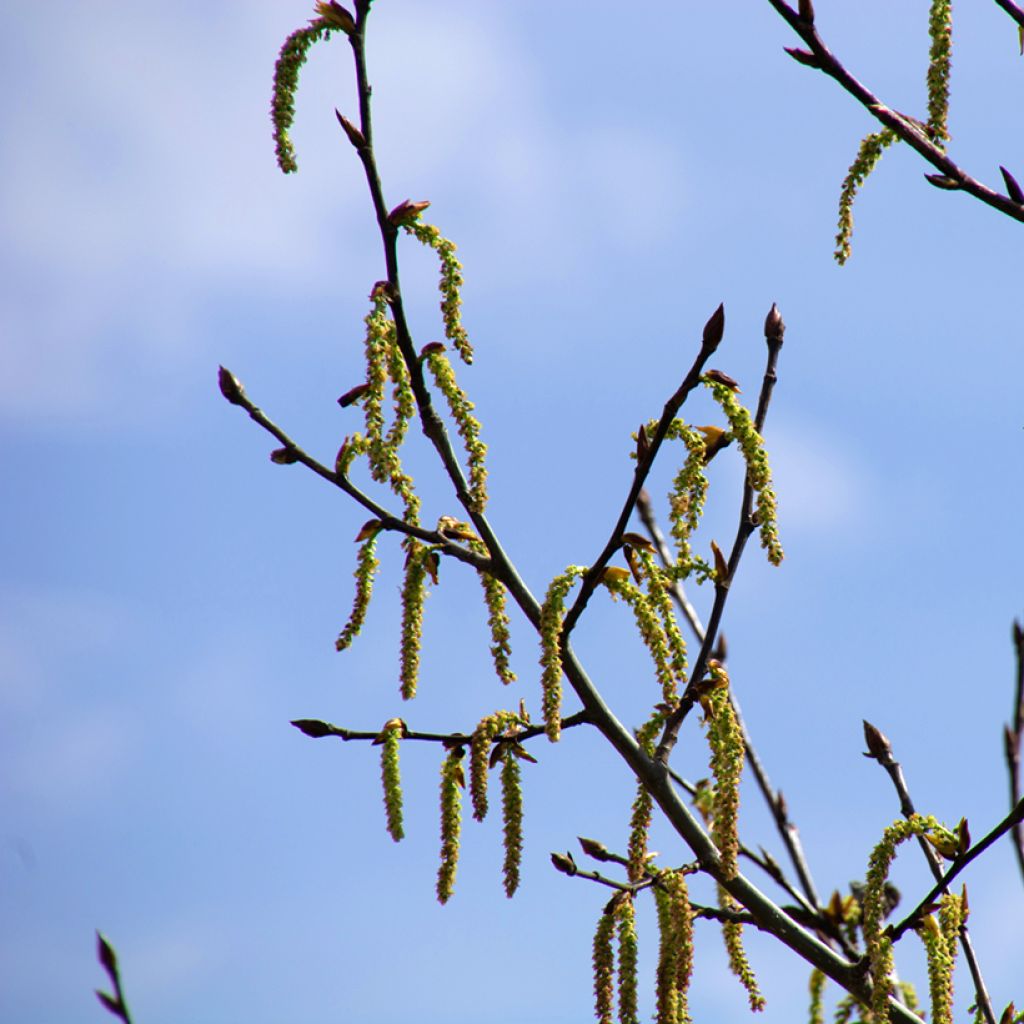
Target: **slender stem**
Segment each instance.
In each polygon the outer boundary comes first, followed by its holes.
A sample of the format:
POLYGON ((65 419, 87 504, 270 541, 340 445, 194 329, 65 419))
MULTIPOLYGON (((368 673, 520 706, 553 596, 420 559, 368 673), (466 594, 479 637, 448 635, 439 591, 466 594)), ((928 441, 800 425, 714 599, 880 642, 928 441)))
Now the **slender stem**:
MULTIPOLYGON (((871 746, 871 753, 866 755, 877 761, 887 772, 899 799, 901 813, 907 818, 917 813, 899 762, 894 758, 890 742, 881 733, 877 733, 877 743, 871 746)), ((962 924, 959 932, 961 945, 972 976, 977 1002, 988 1024, 996 1024, 996 1018, 966 924, 962 924)), ((937 882, 941 882, 943 875, 942 865, 938 854, 924 838, 919 835, 918 843, 937 882)))
MULTIPOLYGON (((944 177, 957 184, 958 188, 1015 220, 1024 222, 1024 204, 1020 204, 976 180, 952 161, 945 151, 929 139, 914 122, 886 105, 846 69, 839 59, 834 56, 819 35, 813 21, 804 20, 799 13, 782 0, 767 0, 771 5, 808 47, 819 69, 834 80, 851 95, 876 119, 895 133, 897 137, 916 151, 944 177)), ((1016 20, 1016 5, 1004 0, 995 1, 1016 20)))
MULTIPOLYGON (((1006 727, 1004 737, 1005 754, 1009 776, 1011 805, 1016 806, 1021 799, 1021 749, 1024 732, 1024 627, 1020 622, 1014 621, 1012 634, 1014 646, 1016 667, 1016 675, 1013 720, 1012 725, 1006 727)), ((1019 821, 1014 824, 1012 831, 1013 844, 1017 861, 1023 879, 1024 877, 1024 826, 1019 821)))
POLYGON ((995 0, 995 3, 1005 12, 1022 28, 1024 28, 1024 8, 1019 6, 1011 0, 995 0))

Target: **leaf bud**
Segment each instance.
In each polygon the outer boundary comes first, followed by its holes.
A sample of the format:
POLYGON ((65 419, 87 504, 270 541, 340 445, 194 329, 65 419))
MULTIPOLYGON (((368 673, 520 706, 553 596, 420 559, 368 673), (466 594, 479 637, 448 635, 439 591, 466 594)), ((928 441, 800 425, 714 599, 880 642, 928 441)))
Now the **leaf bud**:
POLYGON ((607 862, 613 859, 605 845, 595 840, 583 837, 577 838, 584 853, 594 859, 600 862, 607 862))
POLYGON ((812 0, 798 0, 798 13, 800 18, 805 22, 809 24, 813 23, 815 19, 815 14, 812 0))
POLYGON ((337 403, 340 407, 345 408, 355 403, 370 389, 370 385, 364 382, 351 388, 337 399, 337 403))
POLYGON ((357 28, 355 20, 351 13, 334 0, 317 0, 315 7, 318 17, 325 22, 329 28, 339 30, 350 36, 356 32, 357 28))
POLYGON ((962 186, 957 180, 941 174, 925 174, 924 177, 930 184, 939 189, 948 191, 959 190, 962 186))
POLYGON ((560 872, 572 877, 578 873, 578 869, 570 853, 564 855, 557 853, 552 853, 550 856, 553 866, 560 872))
POLYGON ((775 303, 773 303, 771 308, 765 319, 764 332, 766 338, 782 340, 785 330, 785 325, 781 316, 775 303))
POLYGON ((218 381, 220 390, 225 399, 232 404, 245 406, 246 402, 244 388, 235 376, 223 366, 219 367, 218 381))
POLYGON ((892 760, 892 748, 890 742, 882 732, 866 720, 863 720, 863 732, 868 751, 863 755, 884 764, 892 760))
POLYGON ((1000 165, 1000 170, 1006 187, 1009 198, 1017 204, 1024 204, 1024 192, 1014 176, 1004 167, 1000 165))
POLYGON ((110 976, 114 977, 118 970, 117 959, 115 951, 107 939, 98 931, 96 932, 97 944, 97 957, 99 962, 110 976))
POLYGON ((294 720, 290 723, 305 735, 314 738, 320 738, 334 734, 334 727, 329 724, 319 720, 294 720))
POLYGON ((794 48, 784 47, 785 52, 800 64, 816 69, 821 69, 821 63, 819 59, 816 55, 809 51, 798 48, 794 48))
POLYGON ((742 392, 737 381, 722 371, 716 369, 712 369, 705 372, 704 378, 713 382, 721 384, 736 393, 742 392))
POLYGON ((430 206, 430 201, 414 202, 410 200, 404 200, 390 211, 388 218, 389 223, 396 227, 414 222, 424 210, 430 206))
POLYGON ((357 151, 362 150, 367 148, 366 140, 361 131, 350 121, 335 108, 335 114, 338 121, 345 133, 349 141, 357 151))
POLYGON ((702 341, 702 347, 713 351, 718 347, 724 334, 725 318, 724 303, 721 303, 708 320, 703 330, 702 341))

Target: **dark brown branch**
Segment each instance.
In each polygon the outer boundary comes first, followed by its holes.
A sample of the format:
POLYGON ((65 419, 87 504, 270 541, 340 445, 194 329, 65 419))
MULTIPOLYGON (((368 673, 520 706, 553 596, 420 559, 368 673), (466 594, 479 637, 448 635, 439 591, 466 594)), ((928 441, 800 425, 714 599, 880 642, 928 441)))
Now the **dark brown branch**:
MULTIPOLYGON (((909 819, 916 811, 900 763, 894 758, 890 741, 876 727, 865 721, 864 725, 865 737, 869 752, 863 755, 878 762, 888 774, 897 794, 902 815, 909 819)), ((996 1018, 966 924, 960 927, 960 941, 973 981, 977 1002, 988 1024, 996 1024, 996 1018)), ((937 883, 943 880, 943 871, 940 857, 933 847, 922 837, 918 836, 918 843, 937 883)))
POLYGON ((724 307, 720 305, 705 326, 698 354, 682 383, 666 403, 653 436, 649 438, 646 450, 638 455, 633 481, 617 521, 602 551, 583 577, 575 602, 565 616, 562 633, 563 647, 598 584, 603 570, 622 544, 622 537, 627 528, 635 506, 663 442, 673 421, 689 395, 699 384, 706 362, 718 347, 724 332, 724 307))
POLYGON ((905 919, 892 928, 892 940, 896 940, 909 929, 917 927, 921 922, 923 916, 941 894, 949 891, 949 885, 968 865, 1008 832, 1018 827, 1024 819, 1024 800, 1020 800, 1009 815, 964 854, 956 858, 951 866, 940 878, 929 892, 905 919))
MULTIPOLYGON (((929 139, 913 120, 891 109, 850 73, 828 48, 818 33, 814 22, 803 18, 783 0, 768 0, 771 5, 808 47, 808 51, 788 51, 801 63, 820 70, 833 79, 874 117, 940 172, 939 177, 949 182, 946 188, 965 192, 1013 219, 1024 222, 1024 205, 978 181, 954 163, 942 148, 929 139)), ((1010 8, 1017 5, 1004 5, 1004 0, 995 1, 1015 18, 1010 8)))
POLYGON ((995 0, 995 3, 1006 13, 1024 30, 1024 8, 1019 6, 1011 0, 995 0))
MULTIPOLYGON (((1016 675, 1013 718, 1012 725, 1005 727, 1004 745, 1010 785, 1010 801, 1012 806, 1017 806, 1021 799, 1021 749, 1024 732, 1024 626, 1018 621, 1014 621, 1012 635, 1015 655, 1016 675)), ((1024 826, 1018 821, 1012 828, 1012 836, 1015 853, 1022 877, 1024 879, 1024 826)))
MULTIPOLYGON (((310 738, 336 737, 346 741, 377 741, 380 737, 380 730, 376 731, 355 730, 337 726, 317 719, 298 719, 290 723, 310 738)), ((402 740, 434 742, 450 747, 470 744, 473 738, 471 733, 435 733, 404 730, 401 734, 402 740)), ((522 742, 544 734, 546 728, 542 725, 524 727, 511 735, 506 734, 495 738, 495 742, 503 741, 522 742)), ((579 712, 562 720, 561 729, 569 729, 589 722, 585 712, 579 712)))
POLYGON ((288 461, 301 464, 346 493, 371 513, 378 520, 383 530, 394 531, 415 537, 428 544, 438 546, 442 552, 470 565, 479 571, 492 574, 494 570, 491 560, 456 543, 441 533, 417 527, 393 515, 354 485, 346 476, 328 468, 306 452, 250 400, 235 377, 222 366, 221 371, 221 390, 231 403, 245 409, 251 419, 281 442, 288 454, 288 461), (225 373, 233 384, 225 387, 225 373))
MULTIPOLYGON (((728 561, 726 577, 716 579, 714 601, 702 645, 692 670, 689 683, 677 706, 668 718, 655 757, 659 763, 666 764, 675 745, 683 722, 696 702, 698 690, 716 639, 730 588, 748 539, 757 527, 751 514, 753 504, 753 489, 748 476, 745 480, 737 532, 728 561)), ((778 317, 774 304, 765 325, 768 355, 754 422, 756 430, 761 434, 777 377, 776 368, 783 341, 783 327, 779 318, 777 326, 772 316, 778 317)))

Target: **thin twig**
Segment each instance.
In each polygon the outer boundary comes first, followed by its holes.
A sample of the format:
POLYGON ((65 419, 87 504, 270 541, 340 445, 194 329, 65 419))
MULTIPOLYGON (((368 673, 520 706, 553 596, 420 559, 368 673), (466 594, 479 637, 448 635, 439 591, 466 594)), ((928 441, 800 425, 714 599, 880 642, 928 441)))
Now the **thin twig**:
POLYGON ((1011 0, 995 0, 995 3, 1006 13, 1024 30, 1024 8, 1019 6, 1011 0))
MULTIPOLYGON (((875 727, 865 722, 865 734, 870 752, 864 755, 876 761, 885 769, 896 791, 903 816, 909 819, 916 811, 900 763, 894 758, 890 741, 875 727)), ((959 931, 961 945, 972 976, 977 1002, 988 1024, 996 1024, 996 1018, 966 924, 962 924, 959 931)), ((937 882, 941 882, 944 874, 938 853, 923 837, 917 836, 918 843, 924 854, 930 869, 937 882)))
MULTIPOLYGON (((1020 757, 1024 727, 1024 626, 1018 621, 1014 621, 1012 635, 1015 653, 1016 675, 1014 705, 1012 726, 1006 726, 1004 736, 1004 745, 1010 784, 1010 804, 1016 806, 1021 799, 1020 757)), ((1013 844, 1019 868, 1024 879, 1024 826, 1019 821, 1013 825, 1012 835, 1013 844)))
MULTIPOLYGON (((946 187, 963 191, 1015 220, 1024 222, 1024 205, 978 181, 953 162, 947 154, 921 131, 913 120, 890 108, 849 72, 839 59, 830 51, 818 33, 813 21, 805 19, 783 0, 767 0, 808 47, 809 52, 801 62, 817 68, 833 79, 881 123, 892 130, 901 141, 905 142, 941 173, 941 177, 952 183, 946 187)), ((1016 20, 1016 6, 1003 0, 995 1, 1016 20)))
POLYGON ((1024 818, 1024 800, 1020 800, 1015 806, 1009 815, 968 851, 955 859, 952 865, 940 878, 926 896, 921 899, 913 911, 901 922, 892 928, 892 940, 896 940, 906 931, 919 925, 924 914, 941 894, 949 891, 949 884, 973 861, 1005 834, 1018 827, 1024 818))
MULTIPOLYGON (((676 742, 683 722, 696 702, 698 692, 718 631, 730 588, 748 539, 757 527, 751 514, 753 504, 753 490, 748 475, 745 479, 737 532, 729 558, 725 578, 716 579, 714 601, 702 644, 686 689, 677 706, 668 717, 655 757, 659 763, 666 764, 676 742)), ((783 341, 781 331, 768 337, 768 356, 754 423, 756 431, 761 434, 777 376, 776 368, 783 341)))

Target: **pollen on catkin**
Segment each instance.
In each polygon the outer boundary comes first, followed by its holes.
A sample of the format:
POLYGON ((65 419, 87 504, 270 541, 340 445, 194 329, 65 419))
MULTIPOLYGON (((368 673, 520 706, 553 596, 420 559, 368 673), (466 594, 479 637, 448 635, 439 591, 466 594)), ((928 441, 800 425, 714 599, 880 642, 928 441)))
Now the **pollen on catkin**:
POLYGON ((464 752, 463 747, 457 747, 450 751, 442 763, 440 792, 441 844, 440 864, 437 877, 436 890, 438 901, 444 905, 453 894, 459 854, 461 823, 461 791, 464 786, 462 763, 464 752))
POLYGON ((673 667, 673 658, 660 616, 648 597, 628 579, 606 574, 602 582, 612 595, 620 597, 628 604, 633 612, 638 631, 651 656, 655 669, 655 674, 662 689, 663 699, 668 702, 674 702, 677 698, 677 677, 673 667))
POLYGON ((483 512, 487 501, 486 483, 487 479, 486 457, 487 447, 480 438, 481 425, 473 414, 474 404, 468 398, 456 381, 453 368, 440 347, 427 352, 424 359, 447 403, 466 452, 468 465, 469 487, 472 506, 475 512, 483 512))
POLYGON ((523 845, 523 800, 519 760, 511 744, 506 744, 502 756, 501 780, 502 796, 504 862, 503 860, 503 877, 506 896, 512 898, 520 883, 520 873, 523 845))
MULTIPOLYGON (((502 684, 508 685, 516 681, 516 674, 512 671, 510 663, 511 652, 510 643, 509 618, 506 609, 506 591, 504 585, 488 572, 477 572, 483 588, 491 640, 490 651, 497 676, 502 684)), ((482 543, 478 545, 471 545, 482 553, 486 553, 486 548, 482 543)))
POLYGON ((824 1024, 824 993, 827 980, 827 976, 817 968, 811 970, 808 987, 810 995, 809 1016, 809 1024, 824 1024))
POLYGON ((709 665, 709 677, 701 697, 706 713, 707 739, 711 753, 709 764, 715 783, 713 792, 711 834, 720 854, 723 873, 727 879, 737 875, 739 845, 738 830, 739 786, 744 760, 744 749, 742 735, 729 697, 728 678, 724 667, 712 661, 709 665))
POLYGON ((299 81, 299 73, 307 58, 309 50, 316 41, 330 39, 331 29, 325 20, 318 18, 289 35, 282 46, 275 66, 271 110, 271 117, 278 166, 283 173, 293 173, 298 169, 294 147, 289 135, 295 114, 295 98, 299 81))
MULTIPOLYGON (((765 999, 760 993, 756 978, 750 965, 742 941, 742 923, 737 921, 723 921, 722 932, 730 968, 746 990, 751 1011, 757 1013, 765 1008, 765 999)), ((729 911, 739 910, 739 906, 722 886, 718 885, 718 899, 720 908, 729 911)))
POLYGON ((854 225, 853 206, 858 191, 879 161, 885 149, 898 140, 892 129, 883 128, 880 132, 868 134, 861 142, 856 156, 842 184, 839 203, 838 231, 835 240, 834 259, 842 266, 849 258, 852 252, 851 243, 854 225))
POLYGON ((484 821, 488 810, 487 792, 491 750, 494 741, 505 728, 519 720, 518 714, 502 710, 484 717, 477 726, 472 735, 470 745, 470 792, 474 818, 478 821, 484 821))
POLYGON ((740 448, 747 466, 747 479, 755 495, 755 508, 761 543, 771 564, 779 565, 783 558, 783 552, 779 538, 776 513, 776 497, 771 486, 771 473, 763 439, 756 429, 749 411, 739 402, 731 388, 704 376, 703 381, 708 387, 728 418, 733 436, 740 448))
POLYGON ((357 560, 357 567, 353 574, 356 580, 356 591, 349 619, 337 637, 335 644, 336 650, 340 652, 348 648, 363 626, 372 594, 374 577, 379 564, 375 551, 378 532, 374 531, 364 542, 360 548, 357 560))
POLYGON ((658 873, 654 890, 659 931, 659 953, 656 980, 656 1024, 689 1024, 688 992, 693 966, 693 915, 684 874, 679 871, 665 870, 658 873))
MULTIPOLYGON (((647 596, 651 604, 659 614, 670 654, 669 662, 672 674, 680 685, 686 682, 688 664, 686 644, 678 625, 668 588, 668 577, 664 570, 657 566, 651 552, 642 549, 637 551, 643 578, 647 586, 647 596)), ((665 695, 665 700, 675 700, 675 691, 671 696, 665 695)))
POLYGON ((404 839, 403 818, 403 807, 399 759, 399 745, 405 726, 401 719, 391 719, 384 727, 381 737, 381 768, 387 831, 396 843, 404 839))
POLYGON ((426 585, 427 570, 424 557, 430 552, 426 546, 412 538, 407 538, 405 542, 407 553, 404 582, 401 593, 402 620, 401 625, 400 669, 400 690, 403 700, 410 700, 416 695, 419 673, 424 605, 427 594, 426 585))
POLYGON ((948 120, 952 41, 952 0, 932 0, 929 16, 930 53, 926 79, 928 98, 928 113, 927 128, 929 137, 944 151, 944 142, 949 141, 948 120))
POLYGON ((872 1010, 879 1024, 887 1024, 889 1019, 888 998, 892 989, 891 976, 894 964, 891 939, 884 932, 884 921, 886 912, 885 885, 898 845, 910 838, 942 827, 936 819, 915 814, 906 819, 901 819, 888 826, 870 856, 863 898, 862 928, 869 964, 869 971, 872 983, 872 1010))
POLYGON ((958 946, 959 929, 963 920, 963 902, 960 896, 947 893, 941 896, 938 917, 931 913, 925 917, 919 930, 927 957, 932 1024, 952 1024, 953 1014, 953 973, 958 946))
POLYGON ((614 947, 615 927, 615 906, 619 896, 615 896, 603 909, 596 926, 593 944, 593 961, 595 1005, 595 1015, 599 1024, 613 1024, 615 965, 614 947))
POLYGON ((469 365, 473 359, 473 350, 461 319, 461 307, 462 303, 460 291, 463 283, 462 266, 455 255, 456 245, 442 236, 438 228, 417 220, 403 225, 405 230, 437 253, 440 264, 439 290, 441 295, 441 311, 446 337, 450 340, 464 362, 469 365))
POLYGON ((618 1014, 619 1024, 639 1024, 637 972, 638 962, 638 938, 636 928, 634 900, 632 894, 623 893, 615 908, 618 936, 618 959, 617 980, 618 1014))
POLYGON ((541 646, 542 686, 542 710, 546 734, 551 742, 558 742, 561 733, 562 671, 560 643, 566 595, 577 579, 586 573, 586 567, 571 565, 561 574, 555 577, 549 585, 541 610, 539 628, 541 646))

